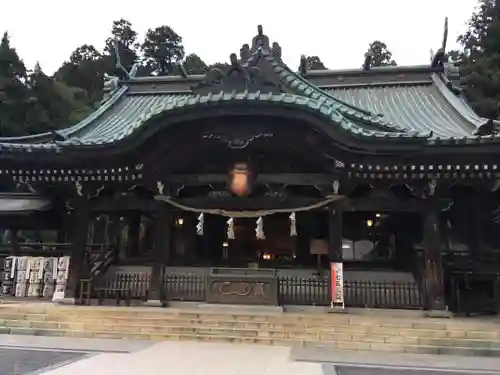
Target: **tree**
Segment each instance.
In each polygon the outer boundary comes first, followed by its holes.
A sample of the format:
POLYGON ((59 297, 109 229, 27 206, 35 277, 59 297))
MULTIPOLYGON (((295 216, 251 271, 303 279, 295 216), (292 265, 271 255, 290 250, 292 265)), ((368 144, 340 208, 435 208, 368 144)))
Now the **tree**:
POLYGON ((114 73, 116 64, 115 57, 115 44, 118 48, 121 64, 129 71, 138 59, 138 52, 139 44, 137 40, 138 33, 132 28, 132 23, 124 19, 121 19, 113 22, 111 32, 111 36, 106 39, 104 51, 107 56, 105 58, 107 64, 106 69, 109 73, 114 73))
POLYGON ((51 120, 50 115, 51 107, 54 107, 54 112, 60 111, 60 100, 55 100, 52 91, 52 83, 50 78, 44 74, 38 62, 26 81, 29 88, 32 99, 29 107, 26 112, 26 131, 31 134, 40 133, 55 129, 51 120))
POLYGON ((204 61, 197 55, 193 53, 187 56, 186 56, 183 62, 184 67, 186 70, 188 74, 203 74, 207 71, 208 67, 204 61))
POLYGON ((144 41, 141 46, 142 51, 145 64, 149 69, 157 74, 162 75, 172 74, 174 71, 175 64, 183 59, 185 54, 183 45, 182 44, 182 39, 173 29, 165 25, 147 31, 144 41))
POLYGON ((231 66, 230 64, 226 63, 217 62, 215 63, 210 65, 207 70, 215 69, 219 69, 223 72, 229 71, 228 70, 231 66))
POLYGON ((306 58, 307 70, 325 70, 327 69, 323 63, 318 56, 309 56, 306 58))
POLYGON ((370 65, 372 67, 391 66, 395 66, 397 65, 396 61, 392 59, 392 52, 388 48, 386 44, 380 41, 376 40, 369 44, 369 50, 372 54, 372 57, 370 65))
POLYGON ((25 114, 31 102, 29 91, 26 85, 27 75, 27 71, 25 65, 18 55, 16 50, 11 47, 9 37, 7 32, 5 32, 0 43, 0 136, 17 136, 26 134, 25 123, 25 114))
POLYGON ((72 109, 67 97, 62 96, 55 83, 54 78, 47 76, 43 71, 38 62, 28 78, 28 86, 30 90, 30 96, 37 100, 32 101, 30 108, 27 113, 26 125, 28 133, 39 133, 57 129, 68 125, 68 119, 72 109))
POLYGON ((78 87, 86 91, 87 102, 91 103, 99 101, 102 97, 103 76, 110 63, 106 64, 104 57, 93 45, 82 45, 75 50, 70 56, 69 60, 63 63, 63 64, 54 75, 57 80, 71 87, 78 87))
POLYGON ((84 44, 73 51, 69 58, 69 62, 76 65, 89 61, 95 62, 101 60, 103 56, 93 45, 84 44))
POLYGON ((500 3, 494 0, 479 0, 479 6, 468 21, 466 32, 457 38, 464 50, 457 54, 460 59, 461 72, 466 96, 474 108, 480 115, 490 118, 497 118, 500 113, 500 3))

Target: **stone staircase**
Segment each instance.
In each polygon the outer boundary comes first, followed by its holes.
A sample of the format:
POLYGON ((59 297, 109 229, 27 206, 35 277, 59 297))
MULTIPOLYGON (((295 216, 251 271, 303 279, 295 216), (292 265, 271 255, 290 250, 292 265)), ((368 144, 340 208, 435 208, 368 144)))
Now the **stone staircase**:
POLYGON ((140 307, 92 307, 56 306, 49 303, 0 304, 0 333, 11 334, 89 338, 106 338, 148 340, 162 340, 249 343, 269 345, 300 346, 320 349, 441 354, 468 356, 491 356, 500 357, 500 326, 497 320, 459 319, 433 319, 421 317, 404 317, 387 314, 370 315, 346 314, 263 312, 225 309, 221 311, 191 310, 172 308, 165 309, 140 307))

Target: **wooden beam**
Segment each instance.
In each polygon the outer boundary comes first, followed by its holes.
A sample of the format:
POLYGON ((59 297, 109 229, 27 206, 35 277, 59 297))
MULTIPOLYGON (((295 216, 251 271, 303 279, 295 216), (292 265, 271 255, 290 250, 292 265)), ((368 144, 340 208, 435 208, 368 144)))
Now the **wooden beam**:
POLYGON ((428 206, 425 200, 411 199, 395 199, 376 197, 364 197, 362 198, 348 198, 345 206, 347 211, 363 211, 386 212, 423 212, 427 210, 428 206))
MULTIPOLYGON (((278 173, 274 174, 258 174, 255 183, 258 184, 283 184, 301 186, 324 185, 333 183, 334 177, 327 174, 311 174, 289 173, 278 173)), ((203 174, 199 175, 191 174, 178 174, 169 176, 167 181, 169 183, 188 186, 204 185, 212 183, 223 183, 229 180, 229 176, 225 174, 203 174)))
POLYGON ((131 195, 127 196, 105 197, 95 199, 90 203, 92 204, 91 209, 92 211, 103 212, 115 212, 136 210, 144 212, 154 212, 156 209, 158 203, 155 200, 151 199, 142 198, 131 195))

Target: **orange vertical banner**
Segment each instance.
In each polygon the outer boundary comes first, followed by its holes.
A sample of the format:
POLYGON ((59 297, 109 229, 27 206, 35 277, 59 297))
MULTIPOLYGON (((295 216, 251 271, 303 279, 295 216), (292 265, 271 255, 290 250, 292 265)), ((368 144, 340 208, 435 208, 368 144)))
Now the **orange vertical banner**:
POLYGON ((337 307, 344 308, 343 277, 343 263, 339 262, 330 262, 330 279, 331 301, 331 308, 337 307))

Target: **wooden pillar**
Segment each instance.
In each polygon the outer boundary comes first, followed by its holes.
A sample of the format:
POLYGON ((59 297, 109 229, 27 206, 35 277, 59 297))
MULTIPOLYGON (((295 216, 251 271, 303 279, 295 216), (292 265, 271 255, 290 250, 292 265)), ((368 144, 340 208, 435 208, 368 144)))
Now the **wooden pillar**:
POLYGON ((439 223, 439 210, 432 208, 424 214, 424 223, 423 227, 424 233, 424 247, 425 245, 424 258, 425 263, 424 270, 424 280, 426 288, 427 300, 427 309, 431 311, 446 311, 444 295, 443 274, 441 254, 441 241, 439 223))
POLYGON ((128 237, 127 235, 128 243, 128 255, 130 258, 137 257, 139 253, 139 240, 141 220, 141 212, 133 211, 128 219, 128 237))
POLYGON ((331 308, 344 308, 343 271, 342 248, 342 210, 331 210, 328 212, 329 238, 329 251, 330 273, 331 308))
POLYGON ((16 227, 16 229, 12 229, 8 230, 10 231, 11 253, 11 255, 15 256, 19 256, 20 254, 20 250, 19 239, 18 234, 19 236, 19 231, 16 227))
POLYGON ((90 210, 88 206, 88 201, 82 198, 77 201, 71 213, 70 213, 67 221, 69 226, 68 231, 70 237, 71 249, 67 283, 63 300, 59 302, 74 304, 76 293, 84 263, 86 247, 87 247, 88 232, 90 220, 90 210))
POLYGON ((172 220, 173 216, 170 207, 163 203, 159 202, 156 211, 154 235, 152 254, 153 264, 149 289, 147 305, 154 306, 164 306, 166 296, 164 294, 163 284, 166 264, 167 264, 170 257, 171 248, 172 220))
MULTIPOLYGON (((472 220, 471 224, 473 228, 473 251, 477 253, 478 252, 485 252, 485 231, 484 229, 485 225, 484 214, 487 213, 489 215, 489 210, 485 209, 483 201, 484 198, 482 192, 478 189, 474 189, 472 193, 473 195, 471 202, 473 206, 472 209, 472 220)), ((489 216, 487 220, 491 220, 489 216)))
POLYGON ((184 260, 191 260, 195 257, 196 247, 197 234, 196 230, 196 226, 198 222, 196 214, 189 213, 185 215, 184 227, 185 225, 184 232, 184 243, 185 247, 184 260))

